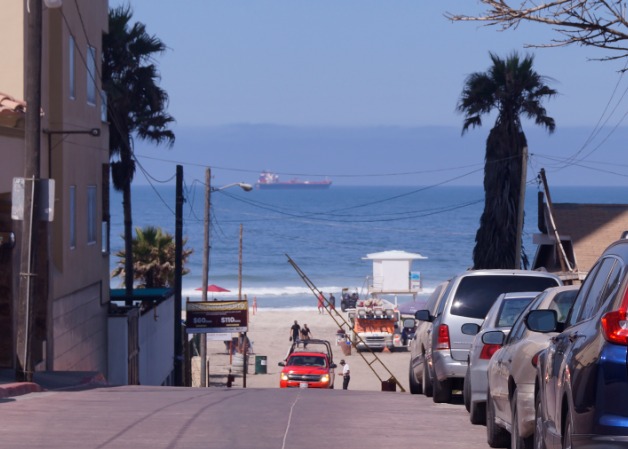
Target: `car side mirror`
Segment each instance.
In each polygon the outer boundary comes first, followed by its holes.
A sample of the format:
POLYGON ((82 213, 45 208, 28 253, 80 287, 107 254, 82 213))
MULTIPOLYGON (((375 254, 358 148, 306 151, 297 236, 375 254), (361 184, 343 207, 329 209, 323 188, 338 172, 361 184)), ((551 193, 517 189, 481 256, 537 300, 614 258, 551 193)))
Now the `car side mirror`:
POLYGON ((557 332, 561 331, 564 325, 559 326, 557 318, 557 313, 555 310, 546 309, 542 310, 533 310, 528 313, 525 318, 525 324, 528 329, 537 332, 545 333, 552 332, 557 332))
POLYGON ((330 368, 336 368, 337 366, 335 363, 331 363, 330 366, 330 368))
POLYGON ((278 366, 283 366, 281 367, 285 366, 285 362, 281 361, 282 362, 278 362, 278 366))
POLYGON ((479 333, 480 327, 478 324, 474 323, 464 323, 461 328, 461 332, 466 335, 476 335, 479 333))
POLYGON ((421 310, 420 310, 415 313, 415 318, 420 321, 424 321, 429 322, 433 321, 433 319, 430 315, 429 310, 425 309, 421 310))
POLYGON ((505 340, 505 334, 501 331, 488 331, 481 336, 482 343, 490 345, 498 345, 502 346, 505 340))

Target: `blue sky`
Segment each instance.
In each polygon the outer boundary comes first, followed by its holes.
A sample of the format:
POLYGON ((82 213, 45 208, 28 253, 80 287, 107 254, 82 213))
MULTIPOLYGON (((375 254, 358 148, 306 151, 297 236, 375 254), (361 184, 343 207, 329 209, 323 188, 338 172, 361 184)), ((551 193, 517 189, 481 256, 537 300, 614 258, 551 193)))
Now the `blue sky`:
MULTIPOLYGON (((627 85, 617 72, 623 67, 621 61, 609 62, 590 61, 607 55, 599 50, 581 47, 526 49, 525 44, 549 42, 556 34, 547 27, 527 25, 505 32, 476 23, 451 23, 442 15, 446 12, 473 13, 479 9, 478 2, 401 0, 388 1, 362 0, 273 0, 249 2, 230 0, 131 0, 135 20, 146 24, 149 33, 155 34, 168 45, 168 51, 157 60, 162 76, 161 85, 170 95, 169 111, 177 120, 175 131, 180 140, 186 140, 187 129, 194 127, 216 127, 235 124, 358 129, 365 127, 453 127, 456 140, 460 138, 462 116, 454 110, 466 76, 489 67, 489 50, 503 57, 514 51, 534 53, 536 71, 552 79, 547 83, 559 91, 559 96, 545 104, 548 112, 557 121, 559 142, 575 126, 590 131, 600 122, 609 128, 622 127, 626 106, 621 100, 627 85)), ((295 161, 280 168, 250 164, 244 167, 252 172, 263 169, 316 174, 325 171, 323 165, 305 168, 295 161)), ((603 142, 594 156, 601 161, 614 161, 621 150, 603 142)), ((473 155, 475 162, 481 163, 483 156, 482 142, 492 125, 492 118, 487 118, 475 138, 481 145, 473 155)), ((436 169, 446 167, 451 160, 431 155, 422 155, 422 164, 436 169)), ((173 160, 199 160, 188 147, 163 156, 173 160)), ((215 166, 233 163, 215 153, 206 164, 215 166)), ((561 150, 564 157, 574 153, 581 143, 574 141, 561 150)), ((339 151, 334 151, 338 168, 350 163, 339 151)), ((363 171, 374 171, 382 165, 365 159, 363 171)), ((397 171, 407 168, 400 153, 397 171)), ((273 149, 269 146, 265 160, 273 161, 273 149)), ((126 1, 110 0, 110 6, 125 5, 126 1)), ((544 148, 553 145, 549 139, 537 145, 544 148)), ((138 153, 152 152, 140 143, 138 153)), ((624 177, 619 176, 609 183, 624 183, 624 177)), ((595 184, 598 175, 590 172, 590 182, 595 184)), ((232 182, 227 169, 222 182, 232 182)), ((526 123, 526 133, 534 127, 526 123)))

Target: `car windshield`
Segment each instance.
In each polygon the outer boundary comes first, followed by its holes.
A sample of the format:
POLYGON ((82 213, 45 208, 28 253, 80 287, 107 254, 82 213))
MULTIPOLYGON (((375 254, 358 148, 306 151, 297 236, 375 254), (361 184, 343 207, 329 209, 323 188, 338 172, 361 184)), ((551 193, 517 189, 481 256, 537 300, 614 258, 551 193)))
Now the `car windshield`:
POLYGON ((503 301, 501 307, 497 321, 496 327, 512 327, 515 321, 526 306, 531 302, 533 298, 529 297, 527 298, 508 298, 503 301))
POLYGON ((312 356, 305 356, 297 355, 289 358, 287 365, 290 366, 309 366, 326 367, 326 361, 324 357, 312 356))
POLYGON ((542 291, 550 287, 554 287, 558 285, 556 279, 549 277, 519 275, 515 276, 499 275, 483 275, 481 276, 467 276, 462 278, 456 292, 451 308, 451 314, 472 318, 483 319, 499 295, 506 292, 542 291))

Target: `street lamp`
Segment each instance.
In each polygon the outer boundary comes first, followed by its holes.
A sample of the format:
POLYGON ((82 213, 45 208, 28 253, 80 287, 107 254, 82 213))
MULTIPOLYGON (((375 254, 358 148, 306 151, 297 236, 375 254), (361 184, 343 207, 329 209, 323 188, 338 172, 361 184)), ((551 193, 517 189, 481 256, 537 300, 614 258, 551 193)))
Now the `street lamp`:
POLYGON ((48 178, 52 178, 52 135, 55 134, 61 135, 74 134, 80 134, 89 135, 93 137, 98 137, 102 134, 100 128, 93 128, 86 130, 57 130, 43 129, 42 132, 47 135, 48 143, 48 178))
MULTIPOLYGON (((211 193, 221 191, 233 187, 239 187, 246 192, 252 191, 253 187, 249 184, 241 182, 228 184, 219 188, 215 188, 211 187, 211 168, 207 168, 205 177, 206 193, 205 209, 204 228, 204 251, 202 279, 202 301, 207 301, 207 294, 210 246, 209 242, 210 238, 210 221, 211 199, 211 193)), ((201 333, 201 387, 207 387, 206 377, 207 352, 207 342, 206 333, 201 333)))

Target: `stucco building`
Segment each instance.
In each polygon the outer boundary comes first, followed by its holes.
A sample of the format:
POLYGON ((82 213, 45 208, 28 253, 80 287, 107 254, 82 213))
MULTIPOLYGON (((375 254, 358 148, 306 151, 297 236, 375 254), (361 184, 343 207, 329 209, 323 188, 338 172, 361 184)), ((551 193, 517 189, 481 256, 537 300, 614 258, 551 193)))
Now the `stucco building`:
MULTIPOLYGON (((40 242, 33 250, 37 253, 32 294, 32 327, 29 340, 33 370, 107 372, 107 316, 109 299, 108 206, 108 145, 109 137, 105 106, 101 89, 102 37, 107 32, 108 0, 64 1, 60 8, 43 7, 42 44, 41 135, 39 175, 42 180, 53 179, 55 184, 52 197, 53 221, 39 220, 35 228, 40 242)), ((26 87, 30 73, 27 69, 28 1, 2 1, 3 24, 0 30, 0 235, 0 369, 16 368, 18 333, 24 330, 25 323, 20 313, 20 266, 23 238, 22 221, 15 219, 15 203, 12 198, 13 179, 23 177, 25 172, 25 137, 32 130, 25 127, 26 87)))

